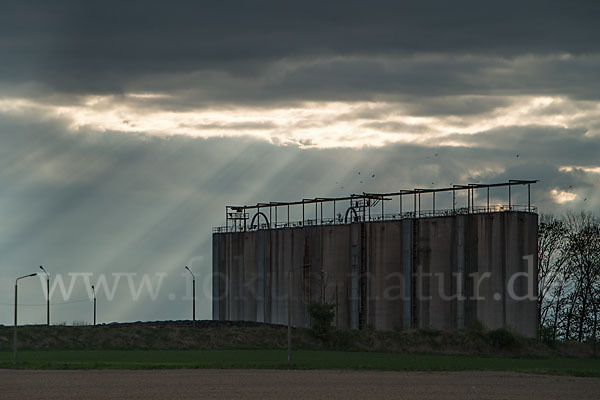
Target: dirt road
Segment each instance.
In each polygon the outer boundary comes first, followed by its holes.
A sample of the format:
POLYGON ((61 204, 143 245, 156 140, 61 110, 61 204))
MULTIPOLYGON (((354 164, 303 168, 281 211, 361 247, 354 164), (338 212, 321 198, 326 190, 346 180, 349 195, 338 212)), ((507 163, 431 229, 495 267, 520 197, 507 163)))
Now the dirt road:
POLYGON ((271 399, 310 399, 321 398, 344 399, 384 398, 405 399, 550 399, 596 399, 600 394, 600 378, 584 378, 499 372, 458 372, 436 373, 413 372, 343 371, 230 370, 78 371, 0 370, 0 398, 22 399, 73 398, 116 398, 139 399, 186 398, 271 399))

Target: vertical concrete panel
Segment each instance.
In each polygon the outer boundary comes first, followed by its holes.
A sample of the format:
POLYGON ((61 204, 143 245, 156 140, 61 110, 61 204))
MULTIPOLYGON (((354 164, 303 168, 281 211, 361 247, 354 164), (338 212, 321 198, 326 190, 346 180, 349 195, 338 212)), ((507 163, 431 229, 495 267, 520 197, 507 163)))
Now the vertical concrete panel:
POLYGON ((288 296, 290 296, 292 309, 294 306, 293 298, 297 293, 293 285, 291 294, 289 290, 289 274, 294 266, 294 257, 298 250, 298 249, 294 242, 301 236, 299 231, 296 229, 287 229, 282 239, 281 249, 282 247, 281 255, 282 263, 279 270, 278 289, 278 323, 283 324, 288 324, 288 296))
MULTIPOLYGON (((312 240, 317 228, 311 227, 294 229, 294 233, 292 245, 293 249, 290 268, 293 280, 292 284, 293 288, 292 295, 292 322, 294 327, 308 327, 309 321, 307 309, 310 301, 310 288, 309 284, 310 276, 310 270, 316 261, 311 255, 313 245, 312 240), (307 247, 307 238, 311 245, 307 247), (304 263, 308 260, 308 264, 304 263)), ((320 268, 316 264, 315 268, 320 268)))
POLYGON ((234 257, 234 239, 238 239, 240 237, 231 233, 226 234, 227 248, 227 254, 226 273, 227 279, 226 283, 227 287, 226 308, 227 320, 234 320, 235 315, 234 314, 234 287, 238 283, 234 281, 234 265, 237 260, 234 257))
MULTIPOLYGON (((518 309, 519 303, 513 296, 509 295, 508 285, 514 275, 523 271, 522 248, 522 232, 516 213, 506 213, 503 215, 505 226, 505 271, 504 282, 505 282, 502 301, 503 301, 505 310, 503 326, 509 327, 511 329, 516 329, 513 325, 514 317, 518 315, 518 309)), ((523 286, 525 279, 518 278, 513 281, 511 286, 514 286, 514 294, 520 296, 524 294, 523 286)))
POLYGON ((228 234, 219 234, 218 238, 219 242, 219 254, 218 256, 220 264, 219 271, 219 292, 220 296, 218 300, 219 308, 219 320, 228 320, 227 309, 227 300, 229 295, 228 291, 228 277, 227 275, 229 258, 227 256, 228 234))
POLYGON ((212 320, 219 320, 219 289, 218 285, 219 257, 218 242, 219 238, 217 233, 213 233, 212 238, 212 320))
POLYGON ((422 302, 423 306, 423 322, 422 327, 429 327, 437 329, 454 329, 456 319, 453 314, 453 305, 455 294, 455 289, 453 283, 453 273, 454 224, 455 218, 449 218, 429 218, 420 220, 421 229, 419 254, 421 254, 422 267, 424 274, 423 283, 427 292, 422 302))
POLYGON ((220 248, 223 242, 222 240, 223 234, 218 234, 214 233, 212 238, 213 242, 212 264, 212 288, 213 292, 212 297, 212 320, 220 320, 224 317, 221 312, 221 307, 223 294, 221 273, 219 271, 224 269, 224 265, 219 265, 226 261, 226 259, 221 257, 222 252, 221 252, 220 248))
POLYGON ((271 258, 270 263, 270 270, 267 278, 268 280, 267 287, 268 285, 268 291, 266 291, 268 298, 268 309, 266 322, 275 323, 277 316, 277 302, 275 296, 277 288, 277 279, 279 266, 281 262, 280 257, 280 249, 279 242, 281 234, 285 229, 283 230, 272 230, 270 233, 270 254, 271 258))
POLYGON ((524 213, 505 213, 506 233, 506 289, 504 293, 504 298, 506 310, 505 326, 524 336, 535 337, 537 333, 537 286, 536 282, 537 272, 537 236, 533 244, 533 231, 537 232, 537 218, 532 218, 524 213))
MULTIPOLYGON (((318 303, 322 303, 322 292, 325 282, 322 278, 321 271, 324 268, 321 255, 322 251, 322 234, 323 228, 315 227, 306 227, 304 230, 304 244, 302 249, 303 259, 308 266, 303 271, 302 277, 303 279, 303 285, 300 289, 307 306, 312 302, 318 303)), ((310 326, 310 319, 307 312, 305 319, 306 326, 310 326)))
MULTIPOLYGON (((480 240, 479 233, 480 232, 479 219, 470 215, 466 216, 457 216, 457 218, 462 218, 462 225, 464 241, 463 240, 464 260, 464 275, 462 280, 464 299, 461 306, 464 310, 464 326, 469 326, 478 321, 477 309, 478 305, 478 300, 474 299, 475 284, 479 273, 480 252, 481 244, 485 245, 488 240, 480 240)), ((486 216, 482 216, 484 223, 486 216)))
POLYGON ((289 259, 291 251, 291 241, 292 229, 286 229, 278 232, 278 264, 276 270, 273 291, 273 306, 274 318, 273 322, 279 324, 287 324, 287 270, 289 266, 289 259))
POLYGON ((240 306, 242 313, 241 319, 245 321, 256 321, 257 311, 257 282, 258 274, 257 261, 258 237, 260 230, 253 232, 249 232, 244 235, 243 264, 242 274, 243 280, 241 290, 242 296, 240 306))
POLYGON ((372 279, 371 274, 372 246, 369 245, 370 241, 372 224, 363 223, 362 225, 361 252, 360 287, 359 325, 360 329, 365 328, 368 324, 372 329, 373 325, 373 320, 371 316, 369 304, 370 290, 370 283, 372 279))
POLYGON ((350 322, 351 329, 359 329, 360 296, 360 270, 361 248, 361 227, 360 223, 352 223, 350 226, 351 263, 350 280, 350 322))
POLYGON ((527 261, 531 263, 531 268, 528 272, 532 275, 532 286, 530 290, 535 294, 534 298, 528 299, 523 306, 524 311, 520 320, 523 323, 516 326, 522 326, 520 332, 523 336, 530 337, 537 337, 539 327, 538 302, 537 298, 538 288, 538 234, 538 214, 528 213, 524 214, 525 222, 525 231, 523 235, 524 241, 524 255, 530 259, 527 261))
POLYGON ((476 222, 479 240, 477 275, 473 277, 473 295, 476 299, 477 319, 490 329, 496 329, 504 326, 504 301, 503 297, 505 285, 504 281, 505 273, 505 259, 506 255, 505 248, 505 221, 502 214, 498 213, 471 216, 476 222))
POLYGON ((349 301, 350 279, 350 244, 348 240, 350 230, 348 225, 334 225, 336 226, 323 227, 323 251, 322 253, 324 269, 328 272, 328 283, 326 295, 336 307, 336 316, 334 322, 339 329, 350 329, 349 301))
POLYGON ((257 232, 257 242, 256 263, 257 267, 256 286, 256 321, 261 322, 265 321, 265 282, 265 238, 268 237, 270 231, 261 230, 257 232))
POLYGON ((265 254, 264 267, 264 277, 263 282, 264 290, 263 288, 264 298, 264 322, 271 323, 271 297, 272 283, 271 279, 273 259, 273 246, 275 238, 275 230, 270 230, 267 234, 265 241, 264 256, 265 254))
POLYGON ((401 221, 402 227, 402 244, 401 242, 402 250, 402 269, 404 281, 404 291, 403 314, 403 328, 412 328, 412 317, 411 313, 412 307, 412 282, 413 260, 413 227, 414 219, 405 219, 401 221))
POLYGON ((221 303, 222 308, 221 317, 225 320, 230 320, 231 318, 230 310, 231 286, 231 245, 230 234, 227 233, 223 234, 224 240, 224 258, 223 268, 221 268, 221 272, 223 277, 224 294, 221 303))
POLYGON ((233 253, 232 250, 232 234, 228 233, 224 235, 226 243, 225 249, 226 255, 225 269, 224 274, 226 278, 225 281, 226 292, 224 304, 225 311, 224 315, 227 321, 232 319, 232 274, 233 253))
POLYGON ((231 255, 232 253, 230 273, 231 294, 229 307, 231 320, 243 320, 244 318, 243 312, 244 282, 244 248, 245 234, 235 235, 237 234, 229 234, 231 242, 231 255))
POLYGON ((242 295, 241 289, 243 284, 241 281, 243 278, 243 248, 244 236, 240 235, 230 234, 230 242, 231 252, 232 256, 229 274, 230 276, 230 284, 231 286, 230 291, 231 295, 229 305, 231 320, 238 320, 242 318, 242 310, 240 307, 240 299, 242 295))
POLYGON ((271 315, 272 323, 279 324, 287 324, 287 273, 290 263, 290 255, 292 250, 291 245, 292 229, 283 229, 276 232, 276 254, 273 258, 278 261, 273 264, 272 270, 271 309, 271 315))
POLYGON ((414 222, 418 226, 417 230, 418 232, 416 245, 415 247, 417 264, 415 267, 415 278, 414 294, 416 319, 418 328, 430 328, 430 317, 429 319, 431 296, 430 290, 431 286, 430 265, 431 246, 429 229, 430 225, 426 224, 424 219, 415 219, 414 222))
POLYGON ((363 274, 362 278, 367 286, 367 290, 363 291, 366 298, 366 304, 363 308, 365 314, 364 319, 369 326, 375 329, 381 329, 377 327, 378 313, 384 314, 383 304, 381 301, 381 293, 377 293, 378 281, 379 275, 383 275, 382 270, 382 262, 381 257, 383 250, 382 235, 380 231, 381 226, 380 223, 372 223, 368 224, 364 224, 366 245, 362 250, 366 252, 367 256, 366 270, 363 274))
POLYGON ((456 327, 460 329, 465 327, 465 293, 464 289, 465 275, 465 251, 466 231, 465 223, 467 216, 457 216, 456 219, 455 242, 456 250, 456 300, 456 327))
POLYGON ((282 256, 281 241, 282 237, 287 230, 286 228, 282 230, 275 230, 271 232, 271 269, 269 277, 269 294, 270 302, 269 300, 270 309, 268 314, 270 318, 266 321, 275 324, 279 323, 278 311, 279 303, 277 296, 279 285, 279 275, 282 263, 281 254, 282 256))
POLYGON ((404 282, 400 260, 402 259, 402 246, 401 223, 397 222, 381 222, 368 224, 369 235, 369 322, 376 330, 391 330, 403 327, 403 321, 402 317, 403 311, 404 282))

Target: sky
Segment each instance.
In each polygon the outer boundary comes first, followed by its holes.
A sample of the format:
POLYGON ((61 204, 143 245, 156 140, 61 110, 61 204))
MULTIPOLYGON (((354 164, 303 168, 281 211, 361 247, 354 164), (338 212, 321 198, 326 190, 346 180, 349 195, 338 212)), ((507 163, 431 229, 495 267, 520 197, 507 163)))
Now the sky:
MULTIPOLYGON (((71 295, 63 296, 58 285, 52 296, 52 323, 90 323, 92 315, 89 285, 98 287, 98 322, 179 319, 191 317, 189 265, 197 279, 197 319, 211 319, 210 284, 212 227, 224 225, 225 206, 417 188, 441 187, 462 183, 490 183, 518 179, 539 179, 532 187, 532 200, 542 214, 600 210, 600 3, 593 1, 378 1, 343 1, 276 1, 160 2, 3 1, 0 16, 0 305, 0 324, 11 325, 15 277, 47 269, 54 283, 60 275, 71 295), (143 289, 135 300, 133 295, 146 276, 156 295, 143 289), (116 287, 114 294, 103 292, 106 287, 116 287), (98 284, 103 275, 109 285, 98 284)), ((19 323, 45 322, 44 276, 19 281, 19 323)), ((492 193, 494 203, 507 203, 504 193, 492 193)), ((522 202, 527 192, 515 191, 516 202, 522 202)))

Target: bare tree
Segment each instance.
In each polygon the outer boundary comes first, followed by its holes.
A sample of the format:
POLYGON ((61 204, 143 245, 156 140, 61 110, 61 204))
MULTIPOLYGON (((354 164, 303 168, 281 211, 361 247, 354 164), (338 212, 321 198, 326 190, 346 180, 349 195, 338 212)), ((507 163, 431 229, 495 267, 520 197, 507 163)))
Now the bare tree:
POLYGON ((600 219, 589 213, 568 213, 560 219, 547 215, 542 215, 538 235, 538 265, 539 277, 538 306, 540 329, 546 338, 551 328, 553 339, 561 337, 566 340, 593 341, 595 350, 595 345, 598 334, 598 327, 600 307, 600 219))
POLYGON ((567 242, 567 256, 566 267, 570 275, 576 282, 569 313, 565 337, 570 338, 571 328, 574 322, 577 326, 577 340, 581 342, 586 337, 590 337, 595 341, 597 337, 598 307, 600 300, 600 293, 598 289, 600 277, 600 220, 590 213, 570 214, 566 215, 566 222, 569 230, 567 242), (577 310, 577 319, 573 319, 577 310))
POLYGON ((553 335, 555 339, 556 331, 557 318, 563 293, 563 286, 565 282, 564 272, 564 268, 567 258, 565 249, 567 235, 568 231, 563 221, 551 215, 542 215, 538 233, 538 319, 542 327, 548 325, 549 314, 552 308, 554 312, 553 335))

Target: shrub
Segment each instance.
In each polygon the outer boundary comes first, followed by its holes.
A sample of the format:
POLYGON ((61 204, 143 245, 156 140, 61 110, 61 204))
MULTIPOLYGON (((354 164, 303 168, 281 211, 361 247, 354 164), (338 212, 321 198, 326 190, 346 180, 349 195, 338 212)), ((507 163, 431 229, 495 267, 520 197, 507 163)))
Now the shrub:
POLYGON ((487 327, 478 319, 476 319, 476 320, 469 325, 468 324, 467 331, 470 333, 477 336, 481 336, 485 334, 487 331, 487 327))
POLYGON ((431 338, 435 338, 441 335, 442 332, 439 330, 432 328, 428 328, 422 328, 419 330, 419 334, 424 337, 431 338))
POLYGON ((540 339, 546 344, 551 346, 555 344, 554 331, 553 327, 549 326, 542 326, 540 329, 540 339))
POLYGON ((519 343, 517 336, 510 331, 504 328, 500 328, 495 330, 491 330, 487 333, 487 337, 490 344, 495 347, 501 349, 506 349, 516 347, 519 343))
POLYGON ((330 340, 332 329, 333 331, 332 323, 335 316, 334 308, 335 306, 331 304, 315 303, 311 303, 308 309, 311 319, 311 333, 317 338, 325 342, 330 340))
POLYGON ((332 347, 334 348, 347 350, 354 347, 355 343, 355 336, 352 331, 348 330, 337 330, 329 333, 331 338, 330 342, 332 347))

